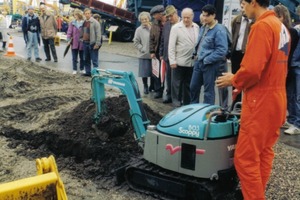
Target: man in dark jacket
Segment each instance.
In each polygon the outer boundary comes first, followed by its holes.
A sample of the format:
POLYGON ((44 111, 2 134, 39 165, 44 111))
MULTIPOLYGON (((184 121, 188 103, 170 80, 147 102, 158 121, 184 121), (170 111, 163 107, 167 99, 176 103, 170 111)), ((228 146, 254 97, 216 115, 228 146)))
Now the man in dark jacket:
MULTIPOLYGON (((236 73, 239 69, 240 68, 240 64, 244 56, 247 40, 250 30, 251 21, 248 19, 243 10, 242 3, 241 6, 241 12, 238 16, 233 19, 232 23, 232 27, 231 34, 232 32, 231 61, 232 73, 236 73)), ((236 98, 234 103, 231 105, 234 106, 235 102, 241 102, 241 94, 239 94, 236 98)), ((239 2, 241 3, 243 1, 242 0, 239 2)))
POLYGON ((180 19, 177 13, 177 12, 176 8, 172 5, 168 5, 165 10, 165 15, 167 19, 168 17, 168 21, 164 24, 162 32, 160 47, 159 56, 160 54, 160 60, 164 60, 166 64, 166 85, 167 83, 166 95, 165 100, 164 98, 163 103, 170 103, 172 102, 171 93, 171 70, 169 61, 168 56, 168 49, 170 32, 173 25, 180 21, 180 19))
MULTIPOLYGON (((165 21, 164 11, 164 7, 162 5, 158 5, 153 7, 150 11, 150 15, 154 18, 154 21, 151 27, 150 34, 150 39, 149 48, 150 54, 152 59, 156 58, 159 59, 159 51, 161 36, 163 25, 165 21)), ((162 98, 162 96, 164 88, 161 83, 160 78, 160 74, 159 77, 154 77, 154 87, 155 93, 154 98, 162 98)))
POLYGON ((39 56, 39 51, 38 46, 39 42, 40 26, 40 22, 38 16, 34 13, 34 9, 33 6, 29 6, 28 11, 28 12, 24 17, 22 21, 22 27, 25 34, 26 36, 27 34, 27 46, 26 44, 27 50, 27 60, 29 61, 31 60, 32 48, 33 46, 34 50, 34 54, 36 62, 37 62, 41 61, 41 58, 39 56))

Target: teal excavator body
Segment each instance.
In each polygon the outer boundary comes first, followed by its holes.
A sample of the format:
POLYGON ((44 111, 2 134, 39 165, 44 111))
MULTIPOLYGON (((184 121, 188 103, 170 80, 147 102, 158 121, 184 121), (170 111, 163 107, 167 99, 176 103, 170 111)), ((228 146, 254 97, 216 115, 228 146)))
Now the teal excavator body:
POLYGON ((158 125, 151 125, 143 108, 142 100, 137 83, 132 72, 127 72, 111 70, 104 70, 94 69, 92 72, 92 99, 96 105, 96 109, 95 120, 98 121, 105 112, 105 106, 103 103, 105 96, 105 85, 107 85, 119 88, 127 97, 130 109, 129 112, 135 132, 135 136, 139 143, 143 149, 143 160, 153 166, 147 167, 143 165, 128 165, 118 171, 117 175, 126 178, 118 178, 118 180, 126 179, 129 185, 134 189, 140 191, 145 189, 160 193, 170 195, 180 199, 199 199, 199 193, 202 199, 223 199, 223 194, 219 188, 232 190, 237 184, 233 161, 235 146, 237 141, 239 125, 239 114, 227 111, 217 105, 199 104, 193 104, 180 107, 172 111, 162 118, 158 125), (153 171, 153 167, 154 166, 160 168, 153 171), (162 173, 161 170, 167 170, 162 173))

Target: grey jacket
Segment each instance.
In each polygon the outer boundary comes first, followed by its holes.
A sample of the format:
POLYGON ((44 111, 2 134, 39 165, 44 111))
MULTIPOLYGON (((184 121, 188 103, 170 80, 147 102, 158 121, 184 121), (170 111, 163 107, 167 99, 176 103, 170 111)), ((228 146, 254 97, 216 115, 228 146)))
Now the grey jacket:
POLYGON ((197 38, 199 31, 199 27, 197 24, 193 23, 193 28, 194 34, 192 39, 190 35, 187 28, 185 26, 182 21, 172 26, 169 39, 169 44, 168 48, 169 58, 170 65, 175 64, 180 65, 178 66, 192 67, 194 62, 192 58, 193 52, 196 44, 197 38))
POLYGON ((150 59, 149 45, 150 41, 149 42, 150 34, 150 28, 143 27, 142 25, 136 29, 133 41, 134 42, 134 46, 136 47, 138 51, 138 55, 136 55, 140 58, 146 59, 150 59))
MULTIPOLYGON (((101 34, 101 29, 100 25, 98 21, 92 17, 89 19, 90 23, 90 44, 94 44, 99 46, 103 45, 101 43, 102 32, 101 34)), ((83 28, 81 32, 80 38, 82 38, 83 34, 83 28)), ((85 19, 85 21, 84 24, 86 21, 85 19)))

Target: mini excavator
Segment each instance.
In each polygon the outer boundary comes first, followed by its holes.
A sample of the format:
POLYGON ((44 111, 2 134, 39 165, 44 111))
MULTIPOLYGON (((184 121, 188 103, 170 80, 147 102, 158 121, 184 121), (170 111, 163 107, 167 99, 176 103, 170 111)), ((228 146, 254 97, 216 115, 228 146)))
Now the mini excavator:
POLYGON ((92 99, 95 103, 96 107, 96 112, 94 117, 96 122, 105 114, 105 106, 103 102, 105 98, 105 85, 119 88, 124 95, 126 95, 130 108, 129 112, 135 132, 135 137, 138 143, 143 149, 143 155, 140 159, 121 168, 116 171, 117 183, 126 181, 132 189, 154 195, 159 198, 168 199, 201 199, 205 200, 214 199, 224 199, 228 192, 236 190, 238 184, 238 180, 233 163, 233 159, 235 147, 237 141, 239 126, 239 112, 229 111, 217 105, 199 104, 186 105, 178 108, 172 111, 162 118, 158 125, 151 125, 143 108, 142 100, 135 77, 132 72, 125 72, 123 71, 92 69, 92 99))
POLYGON ((59 175, 56 163, 54 158, 55 157, 51 156, 47 158, 45 157, 40 159, 36 159, 37 176, 26 178, 19 180, 11 182, 0 184, 0 199, 3 200, 63 200, 68 200, 65 190, 64 185, 59 175))

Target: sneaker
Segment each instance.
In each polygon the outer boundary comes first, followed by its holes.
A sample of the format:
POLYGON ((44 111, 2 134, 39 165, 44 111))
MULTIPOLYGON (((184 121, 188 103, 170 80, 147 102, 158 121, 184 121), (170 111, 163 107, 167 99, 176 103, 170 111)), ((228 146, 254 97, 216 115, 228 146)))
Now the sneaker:
POLYGON ((290 128, 292 124, 291 124, 286 121, 281 127, 281 128, 286 129, 290 128))
POLYGON ((40 58, 36 58, 36 62, 39 62, 43 60, 40 58))
POLYGON ((78 74, 76 73, 78 72, 74 70, 72 73, 74 75, 78 74))
POLYGON ((85 74, 86 73, 85 70, 80 70, 80 71, 81 74, 85 74))
POLYGON ((45 61, 51 61, 51 59, 47 58, 46 57, 45 61))
POLYGON ((291 125, 289 129, 285 130, 284 133, 291 135, 293 135, 300 134, 300 129, 292 125, 291 125))

